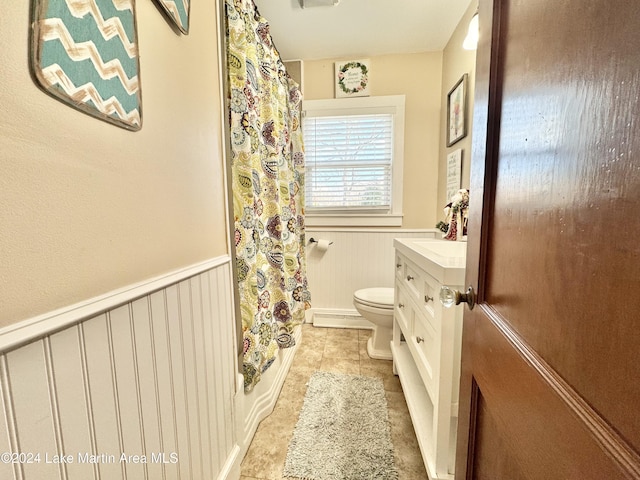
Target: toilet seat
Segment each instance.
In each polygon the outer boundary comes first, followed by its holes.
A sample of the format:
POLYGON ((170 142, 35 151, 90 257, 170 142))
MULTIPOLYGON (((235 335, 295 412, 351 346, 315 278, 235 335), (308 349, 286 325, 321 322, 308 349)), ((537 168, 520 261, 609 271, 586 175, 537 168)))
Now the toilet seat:
POLYGON ((394 307, 394 288, 376 287, 374 288, 367 288, 358 290, 354 292, 354 300, 364 305, 377 308, 392 310, 394 307))

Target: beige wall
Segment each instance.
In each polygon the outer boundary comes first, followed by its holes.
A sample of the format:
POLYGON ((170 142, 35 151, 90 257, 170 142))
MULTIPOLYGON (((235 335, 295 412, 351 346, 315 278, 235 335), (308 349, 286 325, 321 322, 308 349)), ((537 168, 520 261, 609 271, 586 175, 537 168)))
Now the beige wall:
POLYGON ((176 35, 151 1, 136 2, 141 67, 143 129, 134 134, 78 112, 43 93, 30 79, 28 63, 29 2, 7 2, 2 16, 0 32, 3 65, 0 71, 0 234, 0 326, 20 321, 169 271, 226 253, 225 196, 223 181, 222 146, 215 0, 192 2, 190 35, 176 35))
MULTIPOLYGON (((448 200, 446 196, 446 159, 448 154, 457 149, 462 148, 462 165, 461 188, 469 188, 475 73, 475 51, 463 50, 462 44, 467 32, 470 19, 477 10, 478 0, 473 0, 458 25, 443 52, 428 52, 411 54, 371 57, 371 95, 406 94, 404 185, 403 207, 404 213, 403 228, 433 228, 438 221, 445 219, 442 211, 448 200), (447 94, 464 73, 468 73, 467 120, 467 136, 450 147, 446 147, 447 94)), ((334 63, 344 58, 319 60, 304 60, 304 98, 310 100, 334 98, 334 63)))
MULTIPOLYGON (((421 53, 370 57, 370 72, 371 96, 406 94, 405 114, 404 187, 403 196, 403 228, 433 228, 436 222, 440 125, 442 62, 442 52, 427 52, 421 53)), ((304 61, 304 98, 310 100, 334 98, 334 62, 345 59, 325 59, 327 60, 304 61)))
POLYGON ((443 208, 449 201, 446 197, 446 160, 448 154, 460 148, 462 149, 462 169, 461 188, 469 188, 470 168, 472 122, 475 85, 475 62, 476 52, 462 49, 462 44, 468 30, 469 22, 477 9, 478 1, 473 0, 457 27, 444 50, 442 74, 442 99, 440 123, 440 143, 438 193, 438 220, 444 220, 443 208), (450 147, 446 147, 447 115, 446 97, 448 93, 465 73, 468 73, 467 120, 467 136, 450 147))

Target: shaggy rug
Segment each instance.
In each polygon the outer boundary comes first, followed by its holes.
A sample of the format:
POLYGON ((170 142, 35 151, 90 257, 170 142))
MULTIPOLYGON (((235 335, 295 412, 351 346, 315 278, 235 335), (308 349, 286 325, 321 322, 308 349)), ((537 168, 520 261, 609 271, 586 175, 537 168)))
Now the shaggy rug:
POLYGON ((395 480, 399 477, 394 462, 387 407, 383 385, 380 379, 355 375, 338 374, 319 371, 311 376, 298 422, 288 449, 283 475, 289 478, 309 480, 362 480, 366 479, 395 480))

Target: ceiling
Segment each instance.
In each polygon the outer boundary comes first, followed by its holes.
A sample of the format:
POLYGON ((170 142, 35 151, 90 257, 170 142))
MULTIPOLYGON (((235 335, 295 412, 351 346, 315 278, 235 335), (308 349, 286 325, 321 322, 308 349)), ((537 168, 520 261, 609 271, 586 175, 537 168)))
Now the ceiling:
POLYGON ((343 0, 336 6, 309 7, 302 9, 298 0, 254 0, 261 15, 268 21, 272 38, 283 60, 303 59, 308 60, 345 57, 360 58, 379 55, 443 50, 456 27, 472 0, 343 0))

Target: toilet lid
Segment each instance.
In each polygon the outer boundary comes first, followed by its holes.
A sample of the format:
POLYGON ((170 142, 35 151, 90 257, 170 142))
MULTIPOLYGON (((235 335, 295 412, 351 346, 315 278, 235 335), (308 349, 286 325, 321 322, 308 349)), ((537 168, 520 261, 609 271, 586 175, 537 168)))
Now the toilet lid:
POLYGON ((368 288, 357 290, 354 294, 354 298, 361 303, 370 306, 381 308, 393 309, 394 299, 394 289, 392 288, 376 287, 378 288, 368 288))

